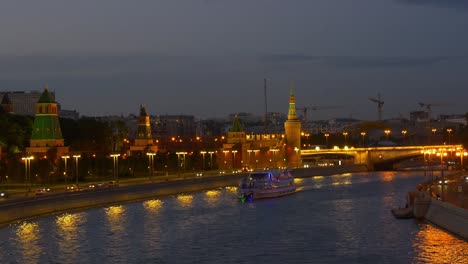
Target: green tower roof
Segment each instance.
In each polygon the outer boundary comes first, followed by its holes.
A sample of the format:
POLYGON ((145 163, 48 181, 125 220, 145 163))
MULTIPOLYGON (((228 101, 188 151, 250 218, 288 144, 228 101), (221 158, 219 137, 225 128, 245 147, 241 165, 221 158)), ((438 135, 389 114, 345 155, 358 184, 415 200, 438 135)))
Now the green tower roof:
POLYGON ((146 110, 146 108, 142 105, 140 105, 140 116, 148 116, 146 110))
POLYGON ((243 126, 242 125, 239 119, 237 113, 234 118, 233 123, 231 130, 231 132, 244 132, 243 126))
POLYGON ((45 89, 44 87, 44 92, 42 94, 38 102, 39 103, 55 103, 54 99, 53 98, 49 92, 48 90, 48 86, 46 85, 45 89))

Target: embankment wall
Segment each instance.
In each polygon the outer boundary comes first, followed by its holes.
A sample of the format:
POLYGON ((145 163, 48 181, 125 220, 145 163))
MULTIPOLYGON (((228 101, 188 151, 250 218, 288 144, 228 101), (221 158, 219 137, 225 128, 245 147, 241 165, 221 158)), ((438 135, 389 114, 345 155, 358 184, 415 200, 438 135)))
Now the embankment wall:
POLYGON ((434 199, 432 199, 428 210, 425 216, 426 219, 432 223, 445 229, 467 240, 468 238, 468 210, 434 199))

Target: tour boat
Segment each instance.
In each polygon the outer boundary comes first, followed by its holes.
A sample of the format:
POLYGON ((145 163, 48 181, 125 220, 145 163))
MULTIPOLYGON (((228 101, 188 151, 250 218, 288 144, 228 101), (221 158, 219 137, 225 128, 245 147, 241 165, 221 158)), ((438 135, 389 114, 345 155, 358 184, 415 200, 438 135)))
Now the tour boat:
POLYGON ((289 170, 268 170, 266 171, 260 171, 252 172, 241 181, 238 188, 238 192, 239 198, 245 200, 249 200, 263 198, 270 198, 277 197, 293 193, 295 192, 296 188, 293 177, 289 170))

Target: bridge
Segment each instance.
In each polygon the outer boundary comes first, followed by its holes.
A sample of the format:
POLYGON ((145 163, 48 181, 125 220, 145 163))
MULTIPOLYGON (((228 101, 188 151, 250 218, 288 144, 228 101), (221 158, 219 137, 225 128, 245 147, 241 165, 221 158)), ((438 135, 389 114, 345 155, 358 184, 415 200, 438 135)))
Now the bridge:
POLYGON ((365 164, 371 170, 386 170, 393 169, 394 164, 407 159, 424 156, 424 159, 429 158, 435 159, 430 155, 436 155, 442 161, 451 152, 454 157, 456 153, 461 152, 463 148, 462 145, 429 145, 425 146, 404 146, 370 147, 361 148, 347 147, 341 149, 336 147, 332 149, 301 149, 301 157, 304 163, 306 161, 321 157, 338 157, 343 159, 349 163, 360 164, 365 164))

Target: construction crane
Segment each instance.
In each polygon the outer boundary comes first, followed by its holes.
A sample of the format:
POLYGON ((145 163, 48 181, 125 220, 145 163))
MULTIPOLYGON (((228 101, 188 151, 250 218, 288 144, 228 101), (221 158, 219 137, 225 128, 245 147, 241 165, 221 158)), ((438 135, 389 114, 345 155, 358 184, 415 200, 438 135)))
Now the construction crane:
POLYGON ((418 102, 421 108, 425 108, 428 114, 428 120, 431 120, 432 108, 434 106, 448 106, 451 104, 445 103, 430 103, 418 102))
POLYGON ((300 111, 302 111, 302 120, 305 124, 308 121, 307 116, 308 111, 310 110, 314 111, 319 110, 325 110, 341 108, 343 106, 304 106, 306 107, 296 108, 296 109, 300 111))
POLYGON ((381 121, 382 119, 382 108, 384 104, 384 101, 381 100, 381 97, 379 92, 376 100, 376 98, 369 98, 369 100, 377 104, 378 112, 378 120, 381 121))

